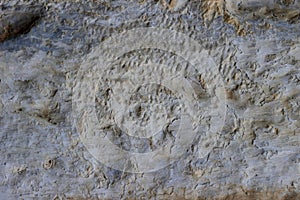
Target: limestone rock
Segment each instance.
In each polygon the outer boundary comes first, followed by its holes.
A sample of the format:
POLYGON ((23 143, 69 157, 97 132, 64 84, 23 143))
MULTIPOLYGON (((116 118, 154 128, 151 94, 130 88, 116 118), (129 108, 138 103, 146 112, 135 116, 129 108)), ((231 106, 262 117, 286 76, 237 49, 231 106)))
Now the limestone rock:
POLYGON ((299 14, 300 4, 298 0, 239 0, 208 0, 196 1, 176 0, 122 1, 96 0, 92 1, 42 0, 1 0, 0 5, 0 156, 0 199, 300 199, 300 25, 299 14), (13 31, 7 32, 7 24, 13 25, 13 31))

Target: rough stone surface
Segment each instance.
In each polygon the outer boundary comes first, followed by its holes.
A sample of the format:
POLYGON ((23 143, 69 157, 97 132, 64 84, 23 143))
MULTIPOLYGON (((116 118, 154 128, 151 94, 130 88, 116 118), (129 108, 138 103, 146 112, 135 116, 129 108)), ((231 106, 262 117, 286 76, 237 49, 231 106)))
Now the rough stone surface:
MULTIPOLYGON (((300 199, 300 36, 300 0, 239 0, 201 0, 122 1, 96 0, 91 1, 63 0, 0 0, 0 91, 0 146, 0 199, 192 199, 300 199), (139 153, 151 152, 175 141, 181 132, 176 133, 181 112, 186 111, 184 97, 176 95, 172 89, 180 86, 179 82, 169 88, 158 84, 147 83, 136 89, 135 84, 157 77, 176 76, 176 72, 189 81, 195 94, 195 105, 199 105, 199 109, 191 110, 192 126, 197 132, 197 136, 185 152, 181 152, 180 159, 161 169, 148 173, 131 173, 109 167, 102 163, 82 140, 82 134, 86 124, 73 123, 75 118, 80 120, 86 116, 74 112, 74 99, 95 92, 95 115, 109 140, 116 146, 130 152, 139 153), (177 56, 178 52, 169 52, 162 49, 136 49, 118 58, 110 68, 104 66, 98 69, 101 76, 94 86, 77 84, 89 73, 79 74, 94 63, 89 56, 95 54, 110 36, 143 27, 151 27, 176 31, 186 35, 200 44, 202 49, 194 51, 204 52, 215 61, 214 73, 199 73, 186 57, 177 56), (208 119, 201 117, 211 110, 222 110, 225 114, 224 123, 219 112, 213 113, 217 116, 208 119), (210 87, 219 77, 222 82, 222 92, 210 87), (156 77, 152 69, 157 63, 166 67, 156 77), (200 124, 204 125, 202 132, 195 128, 200 124), (149 131, 158 133, 149 139, 149 131), (126 82, 127 75, 133 83, 126 82), (79 87, 87 89, 78 93, 79 87)), ((175 40, 171 34, 167 41, 175 40)), ((154 160, 148 159, 150 166, 154 160)))

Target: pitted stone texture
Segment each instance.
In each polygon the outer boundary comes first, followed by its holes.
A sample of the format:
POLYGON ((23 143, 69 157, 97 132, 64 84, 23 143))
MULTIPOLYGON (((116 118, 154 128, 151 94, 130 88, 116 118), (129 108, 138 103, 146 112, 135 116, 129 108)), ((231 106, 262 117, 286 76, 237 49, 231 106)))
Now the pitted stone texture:
POLYGON ((0 5, 1 12, 27 10, 33 5, 43 5, 46 11, 44 16, 29 32, 7 40, 0 44, 0 133, 1 141, 0 156, 0 183, 1 199, 54 199, 64 198, 75 199, 113 199, 126 198, 165 199, 169 198, 188 199, 275 199, 299 199, 300 186, 299 111, 299 91, 300 79, 299 64, 300 50, 299 1, 278 0, 274 1, 226 1, 226 5, 219 1, 163 1, 118 1, 99 0, 93 1, 45 0, 1 0, 0 5), (72 125, 72 92, 79 67, 89 53, 111 35, 139 27, 151 27, 171 29, 181 32, 198 41, 212 55, 225 84, 227 100, 225 125, 217 141, 213 141, 216 145, 205 158, 200 156, 203 143, 195 141, 187 151, 184 159, 154 173, 134 174, 119 171, 106 167, 95 159, 80 141, 78 132, 72 125), (55 165, 47 164, 48 159, 55 161, 55 165))

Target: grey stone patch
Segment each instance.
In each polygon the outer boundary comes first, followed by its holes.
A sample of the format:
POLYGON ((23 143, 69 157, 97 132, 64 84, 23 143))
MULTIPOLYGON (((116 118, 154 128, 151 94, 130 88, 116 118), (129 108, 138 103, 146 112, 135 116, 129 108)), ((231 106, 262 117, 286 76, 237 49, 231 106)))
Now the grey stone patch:
MULTIPOLYGON (((95 1, 91 2, 54 0, 23 1, 19 0, 3 0, 0 4, 0 11, 20 11, 32 5, 45 6, 46 14, 28 33, 0 43, 0 128, 1 148, 0 191, 3 199, 36 198, 40 199, 67 198, 113 198, 139 198, 154 199, 179 198, 192 199, 197 197, 210 199, 225 197, 239 199, 252 197, 258 199, 299 198, 299 140, 299 48, 300 29, 299 18, 292 10, 298 8, 299 0, 290 5, 288 1, 259 1, 242 1, 244 7, 247 3, 254 8, 258 6, 275 8, 273 17, 269 9, 249 10, 245 13, 232 7, 230 12, 236 15, 242 24, 250 24, 250 34, 241 37, 237 36, 235 28, 232 24, 224 23, 222 16, 215 18, 207 28, 204 24, 201 7, 198 1, 190 1, 175 11, 165 7, 158 1, 95 1), (214 60, 225 84, 227 101, 225 125, 209 154, 203 158, 199 140, 195 140, 185 153, 184 158, 156 172, 141 174, 126 173, 105 166, 94 158, 80 141, 78 131, 72 127, 72 92, 79 67, 89 53, 111 35, 140 27, 153 27, 175 30, 185 34, 197 41, 206 49, 214 60), (46 164, 48 159, 54 159, 56 164, 49 168, 46 164), (286 12, 280 13, 282 7, 286 12), (274 3, 266 6, 268 2, 274 3), (25 165, 27 170, 22 170, 25 165), (243 196, 233 196, 239 194, 243 196)), ((160 59, 167 61, 166 55, 160 59)))

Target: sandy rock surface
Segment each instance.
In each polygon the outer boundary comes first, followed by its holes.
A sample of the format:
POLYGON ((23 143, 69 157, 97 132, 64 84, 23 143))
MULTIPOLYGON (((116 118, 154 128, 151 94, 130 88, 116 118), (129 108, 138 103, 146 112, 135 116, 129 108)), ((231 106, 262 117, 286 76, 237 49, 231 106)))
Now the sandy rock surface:
POLYGON ((191 0, 152 0, 126 1, 92 0, 88 1, 66 0, 0 0, 0 195, 0 199, 209 199, 300 199, 300 0, 239 0, 191 0))

